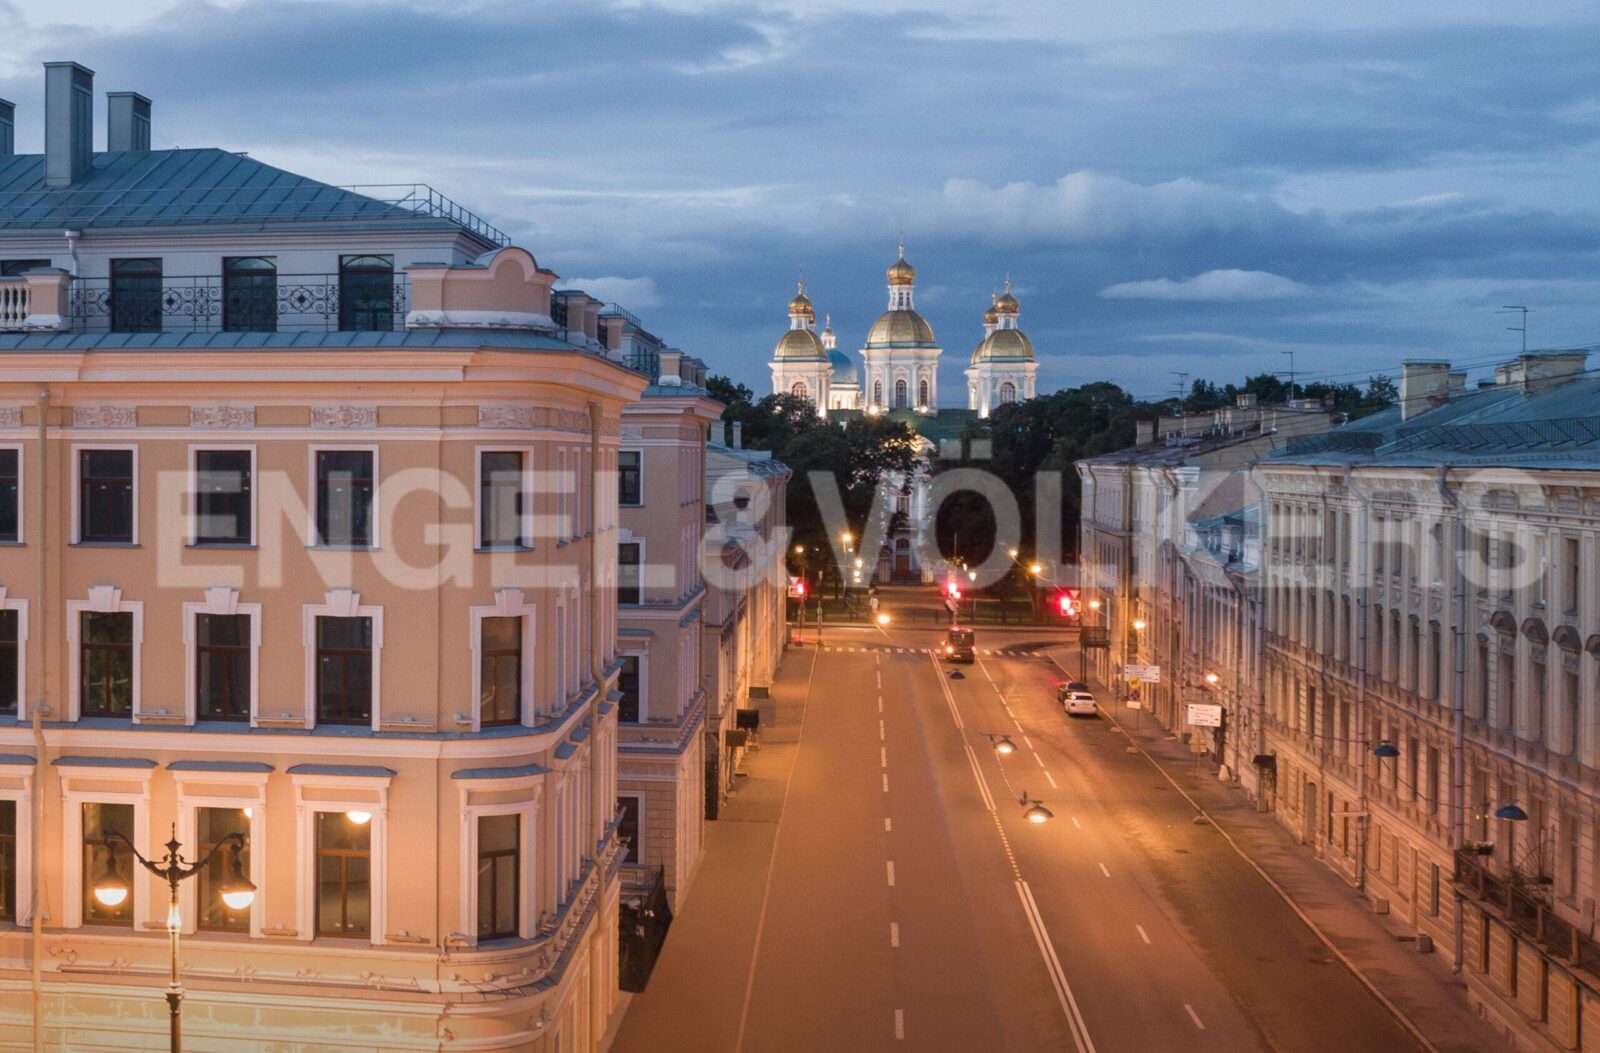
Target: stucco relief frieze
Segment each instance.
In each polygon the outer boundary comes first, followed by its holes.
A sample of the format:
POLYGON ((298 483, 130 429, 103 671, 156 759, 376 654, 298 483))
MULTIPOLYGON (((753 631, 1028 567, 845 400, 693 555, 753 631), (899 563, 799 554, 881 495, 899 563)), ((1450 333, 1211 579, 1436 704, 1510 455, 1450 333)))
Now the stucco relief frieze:
POLYGON ((619 434, 623 441, 642 441, 644 434, 643 426, 632 424, 630 425, 621 425, 619 434))
POLYGON ((0 407, 0 428, 15 428, 21 426, 21 407, 0 407))
POLYGON ((190 410, 190 426, 198 428, 251 428, 255 426, 255 407, 231 406, 193 406, 190 410))
POLYGON ((372 428, 377 426, 377 409, 373 406, 334 405, 332 406, 313 406, 311 410, 311 423, 313 427, 342 429, 365 428, 372 428))
POLYGON ((103 406, 73 406, 73 428, 131 428, 137 425, 137 413, 135 407, 103 406))
POLYGON ((478 406, 478 424, 479 428, 504 429, 531 429, 536 426, 534 408, 530 406, 511 404, 492 404, 478 406))

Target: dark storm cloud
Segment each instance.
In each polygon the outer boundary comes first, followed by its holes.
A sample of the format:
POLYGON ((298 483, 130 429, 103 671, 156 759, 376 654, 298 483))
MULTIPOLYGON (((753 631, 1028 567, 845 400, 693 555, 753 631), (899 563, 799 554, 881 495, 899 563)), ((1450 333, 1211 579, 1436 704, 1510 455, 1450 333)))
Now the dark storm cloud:
MULTIPOLYGON (((1023 295, 1023 323, 1041 352, 1043 387, 1106 376, 1146 390, 1171 361, 1221 380, 1282 365, 1280 349, 1373 371, 1419 351, 1494 350, 1503 336, 1488 304, 1506 294, 1537 302, 1551 342, 1600 340, 1600 220, 1588 191, 1600 156, 1600 28, 1592 24, 1195 33, 1078 41, 996 37, 981 20, 931 13, 781 11, 734 4, 692 10, 558 3, 407 4, 265 0, 226 8, 191 2, 129 30, 34 27, 35 59, 74 56, 100 71, 102 87, 137 89, 156 97, 156 142, 225 146, 337 182, 430 181, 513 233, 552 267, 655 299, 647 320, 663 334, 759 389, 795 274, 804 266, 820 311, 832 311, 842 345, 855 346, 883 302, 882 274, 902 223, 921 274, 919 302, 946 346, 945 393, 953 395, 990 291, 1009 270, 1023 295)), ((19 145, 37 149, 37 67, 0 87, 23 104, 19 145)))

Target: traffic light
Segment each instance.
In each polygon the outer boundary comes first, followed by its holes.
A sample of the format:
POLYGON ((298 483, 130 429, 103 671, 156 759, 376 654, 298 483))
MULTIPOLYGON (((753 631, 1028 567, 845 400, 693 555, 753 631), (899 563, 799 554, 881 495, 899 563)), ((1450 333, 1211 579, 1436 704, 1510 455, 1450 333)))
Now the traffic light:
POLYGON ((1056 601, 1059 613, 1062 617, 1072 620, 1076 620, 1080 617, 1081 611, 1078 594, 1073 590, 1066 590, 1058 594, 1056 601))
POLYGON ((950 599, 958 601, 962 598, 962 594, 959 584, 954 578, 947 582, 947 594, 950 599))

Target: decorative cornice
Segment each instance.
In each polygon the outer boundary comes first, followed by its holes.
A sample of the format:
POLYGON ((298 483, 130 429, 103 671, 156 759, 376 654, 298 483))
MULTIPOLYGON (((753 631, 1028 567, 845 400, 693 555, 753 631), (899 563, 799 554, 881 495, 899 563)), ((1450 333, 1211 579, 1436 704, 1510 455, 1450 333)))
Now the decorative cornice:
POLYGON ((137 426, 137 412, 134 407, 118 406, 73 406, 73 428, 131 428, 137 426))
POLYGON ((377 410, 375 406, 325 405, 311 407, 311 423, 312 427, 345 429, 356 428, 373 428, 377 426, 377 410))

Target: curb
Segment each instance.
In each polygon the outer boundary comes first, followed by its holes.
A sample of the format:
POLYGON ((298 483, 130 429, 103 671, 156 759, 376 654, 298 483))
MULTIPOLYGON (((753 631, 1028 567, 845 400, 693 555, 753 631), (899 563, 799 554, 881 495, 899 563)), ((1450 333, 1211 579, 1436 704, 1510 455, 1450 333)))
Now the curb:
MULTIPOLYGON (((1323 929, 1299 906, 1288 892, 1260 866, 1184 787, 1178 783, 1161 763, 1127 732, 1111 710, 1101 704, 1101 710, 1123 736, 1163 777, 1225 841, 1244 862, 1249 865, 1328 949, 1391 1014, 1427 1053, 1441 1053, 1440 1049, 1421 1030, 1333 941, 1323 929)), ((1060 662, 1052 656, 1047 656, 1053 665, 1067 675, 1060 662)))

